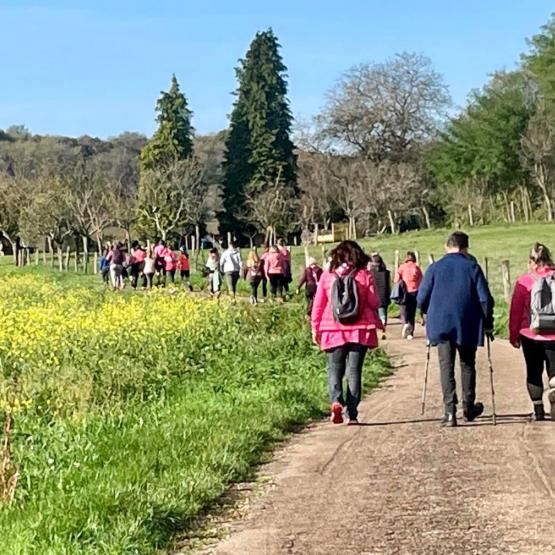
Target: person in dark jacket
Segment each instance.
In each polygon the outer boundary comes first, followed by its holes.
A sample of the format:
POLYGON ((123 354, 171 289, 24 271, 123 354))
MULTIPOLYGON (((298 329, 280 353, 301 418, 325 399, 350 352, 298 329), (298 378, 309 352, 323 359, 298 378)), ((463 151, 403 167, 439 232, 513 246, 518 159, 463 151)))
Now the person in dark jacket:
POLYGON ((391 277, 390 272, 386 267, 384 260, 378 253, 373 253, 371 256, 371 261, 368 269, 373 273, 376 291, 380 299, 379 317, 383 325, 382 340, 386 340, 386 329, 388 318, 388 310, 391 300, 391 277))
POLYGON ((475 401, 476 369, 475 363, 477 347, 484 345, 484 333, 492 337, 494 302, 485 277, 479 265, 465 254, 468 247, 468 236, 461 232, 455 232, 448 238, 446 248, 447 254, 429 267, 420 286, 417 298, 418 305, 427 318, 426 330, 429 342, 438 348, 441 381, 445 411, 442 425, 452 427, 457 426, 456 413, 457 403, 455 373, 455 358, 457 351, 460 357, 464 415, 465 421, 472 421, 484 411, 484 405, 475 401))
POLYGON ((316 258, 310 257, 308 261, 308 266, 304 271, 299 282, 297 292, 300 292, 301 287, 305 286, 305 292, 307 303, 307 313, 309 317, 312 311, 313 303, 319 281, 323 272, 322 268, 317 263, 316 258))

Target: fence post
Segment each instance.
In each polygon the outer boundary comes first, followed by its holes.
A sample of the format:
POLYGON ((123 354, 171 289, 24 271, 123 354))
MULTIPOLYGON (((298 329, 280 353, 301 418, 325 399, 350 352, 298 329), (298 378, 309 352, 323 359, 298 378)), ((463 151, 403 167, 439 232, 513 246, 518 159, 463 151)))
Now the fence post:
POLYGON ((43 249, 42 254, 43 265, 46 266, 47 262, 46 254, 46 250, 44 250, 43 249))
POLYGON ((35 265, 38 266, 39 262, 39 252, 38 248, 36 249, 35 250, 35 265))
POLYGON ((59 270, 59 271, 63 271, 63 258, 62 251, 61 247, 57 247, 58 264, 59 270))
POLYGON ((314 224, 314 244, 317 245, 318 243, 319 228, 319 224, 315 223, 317 224, 314 224))
POLYGON ((78 253, 79 252, 75 251, 74 262, 74 272, 77 272, 78 270, 78 253))
POLYGON ((510 264, 509 260, 503 260, 501 264, 502 273, 503 281, 504 297, 508 303, 510 299, 510 291, 511 287, 510 280, 510 264))
POLYGON ((430 266, 432 264, 436 261, 435 260, 434 254, 430 253, 428 256, 428 260, 430 266))
POLYGON ((94 255, 94 264, 93 273, 96 274, 97 274, 98 270, 98 254, 95 250, 94 255))
POLYGON ((395 272, 399 266, 399 260, 400 256, 399 254, 399 250, 395 250, 395 257, 394 266, 395 272))
POLYGON ((415 251, 416 264, 419 265, 420 265, 420 256, 419 251, 415 251))
POLYGON ((67 273, 69 266, 70 251, 70 248, 71 247, 67 246, 65 255, 64 268, 67 273))

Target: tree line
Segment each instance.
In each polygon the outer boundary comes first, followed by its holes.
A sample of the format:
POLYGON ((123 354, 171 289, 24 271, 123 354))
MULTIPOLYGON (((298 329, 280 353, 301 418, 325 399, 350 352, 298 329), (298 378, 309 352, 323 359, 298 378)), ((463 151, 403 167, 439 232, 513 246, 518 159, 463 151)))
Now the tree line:
POLYGON ((348 222, 350 237, 440 225, 472 225, 502 221, 553 220, 554 216, 555 24, 555 16, 530 41, 517 70, 495 73, 481 90, 472 91, 465 106, 453 116, 448 88, 428 57, 404 51, 383 62, 365 62, 347 70, 327 93, 324 107, 312 120, 294 123, 288 98, 287 69, 281 56, 279 41, 271 29, 258 33, 236 69, 237 83, 228 129, 209 136, 197 136, 192 125, 192 112, 175 76, 156 104, 157 129, 150 139, 133 132, 104 141, 85 136, 78 139, 32 135, 19 125, 0 133, 0 231, 7 242, 32 245, 45 236, 55 246, 79 237, 99 245, 114 226, 139 238, 172 240, 187 233, 199 236, 209 227, 244 241, 306 232, 317 225, 328 229, 332 222, 348 222))

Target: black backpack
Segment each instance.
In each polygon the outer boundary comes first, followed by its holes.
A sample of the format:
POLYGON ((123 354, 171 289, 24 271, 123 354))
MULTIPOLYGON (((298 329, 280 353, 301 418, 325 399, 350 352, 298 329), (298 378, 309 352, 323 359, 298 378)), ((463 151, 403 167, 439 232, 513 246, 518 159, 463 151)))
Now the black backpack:
POLYGON ((333 312, 333 316, 336 321, 342 324, 355 324, 360 318, 360 310, 358 288, 356 283, 355 276, 358 270, 355 269, 351 272, 342 276, 338 275, 332 285, 331 296, 333 312))

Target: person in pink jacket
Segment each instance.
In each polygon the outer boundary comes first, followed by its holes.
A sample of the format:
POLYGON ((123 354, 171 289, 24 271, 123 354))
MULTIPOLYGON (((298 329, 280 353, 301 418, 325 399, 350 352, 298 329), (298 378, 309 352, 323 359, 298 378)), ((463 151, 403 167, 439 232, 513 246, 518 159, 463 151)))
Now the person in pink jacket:
POLYGON ((311 320, 313 339, 328 356, 328 381, 331 404, 331 419, 333 423, 343 423, 343 407, 346 405, 349 424, 358 424, 358 407, 361 397, 361 375, 365 356, 368 349, 375 348, 378 344, 377 329, 381 329, 382 325, 378 315, 380 300, 375 290, 373 276, 367 269, 369 258, 355 241, 344 241, 330 252, 330 266, 322 275, 318 284, 312 311, 311 320), (331 295, 332 286, 337 277, 353 271, 359 298, 359 318, 354 324, 342 324, 334 319, 331 295), (346 374, 347 380, 347 395, 345 404, 343 394, 343 378, 346 374))
POLYGON ((273 300, 277 297, 280 301, 284 301, 285 291, 285 263, 281 254, 276 246, 272 246, 264 260, 264 272, 270 283, 270 289, 273 300))
POLYGON ((414 335, 417 304, 416 300, 419 288, 423 278, 423 274, 416 262, 416 256, 413 251, 407 252, 405 262, 399 266, 395 274, 394 282, 403 281, 407 292, 405 303, 400 306, 401 318, 403 322, 402 337, 412 341, 414 335))
POLYGON ((531 302, 531 293, 536 280, 555 272, 555 267, 549 249, 543 244, 537 243, 530 249, 529 260, 529 272, 519 277, 515 285, 510 310, 509 325, 510 341, 514 348, 522 348, 527 371, 527 388, 534 407, 534 416, 537 421, 545 420, 545 411, 543 403, 543 379, 544 365, 547 372, 550 386, 549 399, 551 406, 551 419, 555 422, 555 334, 539 334, 530 328, 531 302))

